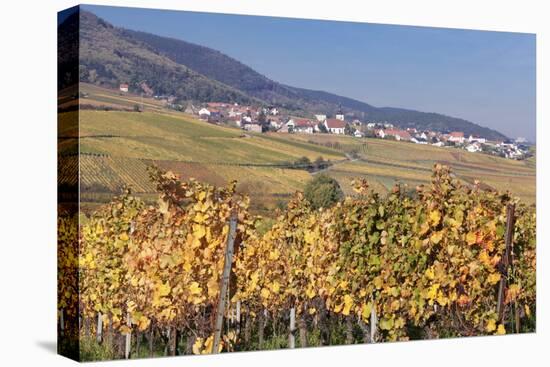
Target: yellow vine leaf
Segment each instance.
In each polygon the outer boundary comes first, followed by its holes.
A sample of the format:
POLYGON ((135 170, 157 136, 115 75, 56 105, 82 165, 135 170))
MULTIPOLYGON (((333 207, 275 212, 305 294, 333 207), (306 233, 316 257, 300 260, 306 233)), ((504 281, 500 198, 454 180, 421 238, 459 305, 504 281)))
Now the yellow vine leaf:
POLYGON ((440 231, 436 232, 435 232, 431 235, 430 240, 433 242, 431 243, 437 244, 442 240, 443 236, 442 232, 440 231))
POLYGON ((369 301, 369 303, 363 304, 361 308, 361 316, 364 321, 365 319, 365 321, 369 319, 372 309, 372 305, 369 301))
POLYGON ((499 282, 499 281, 501 277, 499 273, 491 273, 487 278, 487 282, 492 285, 497 284, 495 283, 499 282))
POLYGON ((468 245, 472 245, 476 243, 477 241, 477 237, 475 233, 473 232, 468 232, 466 236, 466 240, 468 245))
POLYGON ((192 282, 189 287, 189 290, 192 295, 196 295, 200 294, 202 290, 198 283, 196 282, 192 282))
POLYGON ((199 224, 195 224, 194 226, 193 224, 193 235, 195 238, 196 239, 200 239, 204 237, 206 235, 206 231, 204 225, 199 224))
POLYGON ((347 316, 348 314, 349 316, 351 308, 353 305, 353 300, 351 296, 346 294, 344 297, 344 306, 342 312, 342 314, 347 316))
POLYGON ((441 213, 437 209, 430 212, 429 217, 432 224, 433 225, 438 225, 441 219, 441 213))
POLYGON ((166 296, 170 294, 171 289, 168 283, 163 284, 159 285, 158 290, 159 296, 162 297, 166 296))
POLYGON ((492 319, 490 319, 487 323, 486 327, 486 331, 488 332, 492 332, 496 330, 496 321, 492 319))
POLYGON ((197 355, 201 354, 203 343, 203 338, 198 337, 193 345, 192 350, 195 355, 197 355))

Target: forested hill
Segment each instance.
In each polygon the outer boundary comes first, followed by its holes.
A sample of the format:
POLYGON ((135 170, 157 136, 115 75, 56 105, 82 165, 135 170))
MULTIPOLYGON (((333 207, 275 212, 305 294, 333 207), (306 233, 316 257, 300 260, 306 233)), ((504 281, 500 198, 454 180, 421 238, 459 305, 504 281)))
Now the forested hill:
POLYGON ((116 28, 89 12, 81 11, 80 18, 80 80, 91 83, 105 85, 117 88, 120 83, 129 83, 132 90, 136 91, 141 83, 145 83, 157 94, 175 95, 181 99, 205 101, 210 100, 224 100, 242 103, 256 103, 261 102, 240 91, 201 74, 182 64, 178 63, 163 55, 149 45, 134 38, 126 36, 122 29, 116 28))
POLYGON ((273 104, 298 113, 323 113, 332 115, 341 107, 347 113, 362 120, 387 121, 401 127, 415 127, 419 129, 432 129, 442 131, 462 131, 466 134, 480 135, 490 139, 507 139, 504 135, 496 131, 465 120, 435 113, 431 113, 388 107, 379 108, 364 102, 322 91, 316 91, 285 85, 272 80, 240 62, 216 50, 180 40, 115 27, 87 11, 81 11, 81 63, 80 80, 86 82, 117 87, 119 83, 128 82, 131 90, 137 90, 142 80, 158 94, 174 95, 180 100, 193 100, 202 102, 213 101, 273 104))

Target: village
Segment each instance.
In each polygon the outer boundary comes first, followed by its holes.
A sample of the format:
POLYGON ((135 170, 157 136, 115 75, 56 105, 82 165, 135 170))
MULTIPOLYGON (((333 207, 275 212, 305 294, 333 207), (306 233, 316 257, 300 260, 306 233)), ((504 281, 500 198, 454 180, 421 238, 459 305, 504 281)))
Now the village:
POLYGON ((258 107, 219 102, 211 102, 198 106, 190 104, 183 111, 193 115, 206 122, 216 124, 226 124, 238 127, 248 132, 261 133, 269 132, 307 134, 327 134, 346 135, 358 138, 370 138, 389 139, 416 144, 427 144, 439 147, 452 147, 465 150, 473 153, 477 152, 494 155, 509 159, 521 160, 531 156, 530 147, 525 139, 519 138, 514 141, 492 141, 480 136, 468 135, 460 131, 452 131, 448 132, 427 130, 423 131, 412 128, 401 129, 388 122, 382 121, 361 121, 345 115, 341 110, 332 117, 322 114, 315 114, 310 118, 285 115, 275 106, 258 107))

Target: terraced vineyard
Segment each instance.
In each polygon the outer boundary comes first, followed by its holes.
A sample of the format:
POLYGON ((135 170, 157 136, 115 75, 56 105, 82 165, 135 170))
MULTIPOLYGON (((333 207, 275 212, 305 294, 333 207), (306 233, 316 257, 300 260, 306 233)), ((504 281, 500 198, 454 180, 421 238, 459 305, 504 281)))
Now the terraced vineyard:
POLYGON ((445 148, 379 139, 358 139, 351 137, 319 134, 312 136, 294 134, 287 137, 303 143, 308 141, 324 146, 340 146, 343 151, 352 151, 357 152, 360 158, 354 162, 331 168, 328 173, 343 183, 349 175, 364 175, 372 182, 376 182, 376 187, 382 191, 390 189, 396 181, 412 185, 428 183, 429 172, 436 162, 450 166, 457 177, 468 184, 478 180, 488 188, 511 191, 527 202, 534 203, 535 199, 536 165, 534 157, 525 161, 518 161, 477 153, 472 153, 452 148, 445 148))
MULTIPOLYGON (((413 187, 427 183, 434 163, 441 163, 451 166, 456 176, 466 183, 472 184, 479 179, 484 187, 511 191, 527 202, 535 202, 535 158, 525 161, 516 161, 453 149, 376 139, 363 139, 325 134, 289 134, 273 133, 265 134, 245 133, 239 129, 209 124, 188 115, 163 108, 162 103, 150 98, 143 98, 143 112, 80 110, 80 130, 81 178, 83 198, 92 202, 105 202, 125 185, 131 187, 135 193, 145 197, 155 190, 148 179, 147 166, 152 164, 177 173, 183 178, 194 178, 220 186, 232 180, 239 180, 239 190, 251 196, 256 206, 252 208, 256 213, 267 214, 284 202, 297 190, 301 190, 312 175, 306 171, 284 168, 304 156, 313 161, 319 157, 334 163, 325 173, 335 178, 347 195, 353 195, 350 182, 357 177, 365 177, 376 192, 387 193, 397 181, 413 187)), ((61 159, 67 162, 66 173, 61 173, 60 183, 76 184, 75 165, 77 151, 72 137, 79 131, 66 123, 75 112, 67 112, 60 115, 60 135, 65 137, 60 143, 61 159)), ((141 104, 141 96, 135 96, 84 84, 82 90, 87 93, 87 98, 81 98, 81 103, 94 104, 108 104, 119 109, 127 109, 137 103, 141 104)))

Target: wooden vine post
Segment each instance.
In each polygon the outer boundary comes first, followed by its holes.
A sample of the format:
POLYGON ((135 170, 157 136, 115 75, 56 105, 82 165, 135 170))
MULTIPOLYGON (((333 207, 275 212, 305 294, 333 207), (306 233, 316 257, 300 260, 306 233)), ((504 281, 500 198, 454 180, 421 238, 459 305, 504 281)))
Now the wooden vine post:
POLYGON ((370 316, 370 342, 372 343, 376 343, 377 333, 377 318, 375 302, 373 297, 373 304, 370 316))
MULTIPOLYGON (((131 332, 129 331, 125 336, 125 359, 129 359, 130 355, 131 343, 131 332)), ((131 327, 131 322, 130 313, 127 313, 127 319, 126 321, 129 328, 131 327)))
POLYGON ((99 311, 97 317, 96 336, 96 341, 99 343, 101 343, 102 339, 103 323, 102 313, 100 312, 99 311))
POLYGON ((290 310, 290 315, 289 336, 289 348, 293 349, 294 347, 295 349, 295 341, 296 321, 296 310, 293 306, 290 310))
POLYGON ((503 324, 504 312, 504 294, 509 268, 512 262, 511 256, 512 252, 514 230, 515 216, 515 204, 511 203, 507 205, 506 233, 505 234, 505 253, 501 261, 501 277, 499 285, 497 307, 498 320, 503 324))
POLYGON ((231 214, 229 225, 229 230, 226 247, 223 272, 221 279, 220 290, 215 320, 215 328, 212 352, 213 354, 217 354, 218 352, 223 324, 223 319, 225 308, 225 300, 227 296, 234 249, 234 243, 236 235, 237 221, 237 214, 234 209, 231 214))

